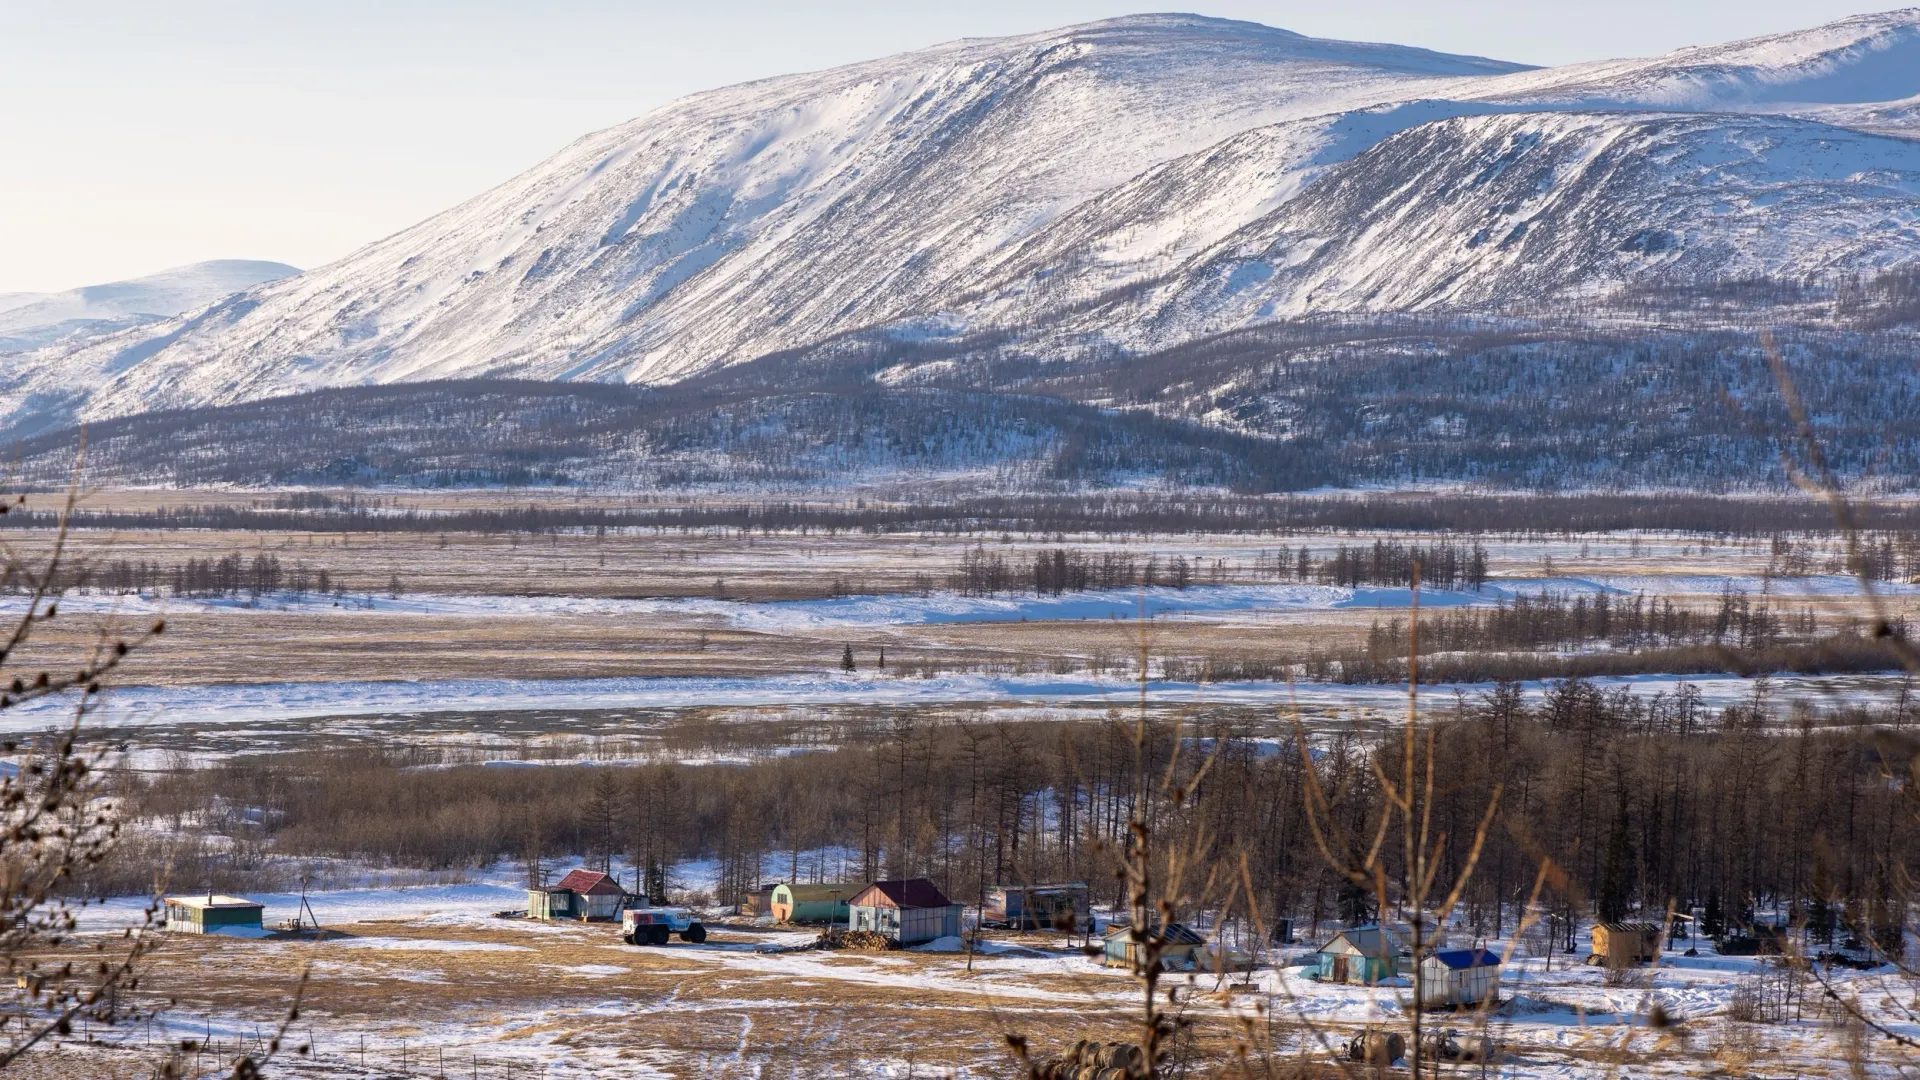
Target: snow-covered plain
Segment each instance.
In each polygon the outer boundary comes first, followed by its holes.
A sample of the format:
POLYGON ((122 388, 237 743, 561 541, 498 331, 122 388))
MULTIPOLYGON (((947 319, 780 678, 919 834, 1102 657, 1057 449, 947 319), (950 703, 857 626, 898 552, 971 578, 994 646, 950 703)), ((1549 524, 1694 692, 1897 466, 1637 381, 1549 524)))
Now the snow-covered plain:
MULTIPOLYGON (((619 598, 564 596, 461 595, 264 596, 204 599, 132 594, 74 594, 62 597, 59 604, 70 612, 158 615, 183 612, 339 614, 382 613, 401 615, 664 616, 710 618, 742 629, 765 632, 799 632, 813 629, 986 622, 1180 617, 1205 618, 1248 612, 1410 607, 1413 598, 1410 589, 1311 585, 1238 585, 1095 590, 1046 596, 1012 591, 987 597, 935 591, 926 595, 878 595, 762 603, 701 598, 619 598)), ((1514 594, 1497 586, 1476 593, 1426 591, 1419 602, 1426 607, 1450 607, 1491 603, 1514 594)), ((0 617, 24 610, 24 598, 0 598, 0 617)), ((1569 589, 1600 588, 1590 583, 1569 582, 1569 589)))
MULTIPOLYGON (((1265 584, 1091 590, 1053 595, 1014 590, 976 597, 947 591, 763 602, 699 598, 634 598, 545 595, 352 594, 341 597, 281 594, 211 598, 79 591, 61 597, 58 604, 68 612, 141 616, 200 612, 326 615, 378 613, 412 616, 664 616, 714 620, 746 631, 793 633, 819 629, 1057 620, 1168 618, 1218 620, 1246 614, 1368 609, 1408 609, 1415 603, 1412 590, 1402 587, 1265 584)), ((1743 573, 1674 575, 1626 574, 1500 579, 1475 590, 1423 590, 1417 601, 1423 609, 1490 606, 1543 595, 1710 596, 1726 590, 1774 600, 1860 598, 1865 592, 1856 576, 1835 574, 1777 578, 1743 573)), ((1873 592, 1884 597, 1920 597, 1920 584, 1877 583, 1873 592)), ((25 610, 23 597, 0 597, 0 618, 25 610)))
MULTIPOLYGON (((198 728, 281 738, 288 722, 364 717, 383 727, 426 714, 477 717, 492 714, 719 708, 979 705, 1011 709, 1060 707, 1075 711, 1140 700, 1143 686, 1123 669, 1109 674, 877 671, 593 678, 397 678, 114 686, 88 723, 119 731, 198 728)), ((77 593, 59 601, 66 612, 138 617, 195 614, 232 619, 293 615, 323 622, 348 616, 446 620, 453 627, 488 618, 634 619, 750 632, 771 641, 817 642, 841 631, 884 634, 988 623, 1128 623, 1137 619, 1255 630, 1348 611, 1405 618, 1415 597, 1405 588, 1273 584, 1120 589, 1051 595, 1016 592, 976 597, 944 592, 753 602, 693 597, 637 599, 567 596, 433 595, 196 599, 77 593)), ((1863 594, 1859 580, 1842 574, 1774 579, 1749 573, 1663 575, 1643 572, 1495 579, 1477 591, 1422 590, 1421 608, 1488 607, 1542 594, 1712 598, 1729 589, 1785 607, 1855 601, 1863 594)), ((1404 687, 1275 681, 1187 682, 1155 677, 1144 688, 1146 701, 1158 707, 1200 704, 1287 711, 1297 707, 1315 721, 1400 709, 1404 687)), ((1903 678, 1890 673, 1823 676, 1779 675, 1765 685, 1776 711, 1802 704, 1817 709, 1883 702, 1906 692, 1903 678)), ((1648 675, 1595 680, 1642 695, 1676 692, 1683 682, 1714 707, 1746 701, 1756 693, 1757 681, 1743 677, 1648 675)), ((29 732, 60 721, 71 704, 49 698, 16 706, 0 716, 0 729, 29 732)), ((1491 690, 1486 683, 1426 686, 1429 701, 1442 702, 1491 690)), ((1882 584, 1875 591, 1901 602, 1920 595, 1920 584, 1882 584)), ((0 602, 0 616, 18 613, 25 601, 13 596, 0 602)), ((1544 695, 1550 684, 1533 683, 1527 693, 1544 695)))
MULTIPOLYGON (((113 730, 226 724, 240 738, 249 726, 328 717, 373 717, 438 713, 479 714, 510 712, 782 706, 928 706, 963 703, 1046 706, 1126 705, 1141 700, 1142 684, 1121 677, 944 675, 926 678, 823 674, 733 678, 718 677, 285 683, 183 687, 130 687, 113 690, 88 724, 113 730)), ((1405 686, 1245 681, 1205 684, 1154 679, 1145 684, 1145 698, 1153 705, 1216 704, 1339 715, 1368 710, 1387 715, 1405 707, 1405 686)), ((1905 676, 1890 673, 1828 676, 1775 675, 1766 682, 1767 699, 1778 709, 1800 702, 1814 708, 1884 703, 1912 690, 1905 676)), ((1595 685, 1644 695, 1676 693, 1683 684, 1697 690, 1701 704, 1715 707, 1752 701, 1759 682, 1738 676, 1645 676, 1592 679, 1595 685)), ((71 703, 47 699, 7 710, 0 731, 25 732, 45 729, 70 715, 71 703)), ((1476 696, 1492 690, 1491 684, 1435 684, 1422 688, 1432 703, 1449 704, 1456 695, 1476 696)), ((1523 683, 1530 696, 1545 695, 1550 683, 1523 683)))

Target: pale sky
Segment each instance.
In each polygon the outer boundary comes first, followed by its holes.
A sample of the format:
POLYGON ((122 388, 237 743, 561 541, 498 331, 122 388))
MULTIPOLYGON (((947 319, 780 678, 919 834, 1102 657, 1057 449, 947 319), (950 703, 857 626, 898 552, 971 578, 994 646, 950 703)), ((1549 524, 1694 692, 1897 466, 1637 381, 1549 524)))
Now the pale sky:
POLYGON ((920 5, 876 0, 837 3, 427 0, 0 0, 0 291, 49 291, 114 280, 212 258, 272 259, 312 268, 408 226, 531 166, 581 134, 631 118, 683 94, 749 79, 867 59, 963 37, 1023 33, 1138 11, 1182 10, 1255 21, 1317 36, 1390 42, 1538 64, 1656 54, 1676 48, 1805 27, 1865 10, 1843 0, 1621 0, 1614 2, 1348 0, 1340 4, 1214 0, 1140 5, 1129 0, 1004 0, 920 5))

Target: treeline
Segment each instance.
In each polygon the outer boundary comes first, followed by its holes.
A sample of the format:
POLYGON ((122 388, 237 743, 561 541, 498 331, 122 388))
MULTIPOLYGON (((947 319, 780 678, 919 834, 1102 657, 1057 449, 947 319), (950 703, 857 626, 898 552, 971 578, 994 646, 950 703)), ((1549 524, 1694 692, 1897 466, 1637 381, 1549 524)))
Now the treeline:
MULTIPOLYGON (((1844 630, 1821 638, 1740 649, 1710 642, 1629 650, 1509 651, 1423 652, 1418 671, 1423 684, 1474 685, 1500 681, 1539 682, 1571 678, 1619 678, 1650 675, 1690 676, 1727 675, 1758 677, 1780 674, 1815 675, 1880 672, 1898 669, 1900 659, 1883 640, 1844 630)), ((1296 680, 1354 685, 1405 684, 1408 673, 1404 640, 1391 649, 1382 634, 1377 656, 1372 648, 1310 649, 1298 654, 1216 654, 1166 657, 1157 671, 1164 679, 1190 682, 1275 681, 1296 680)))
MULTIPOLYGON (((1832 510, 1825 502, 1801 498, 1717 498, 1703 495, 1377 496, 1079 495, 1003 497, 935 502, 724 500, 688 504, 642 496, 623 506, 531 503, 509 508, 423 511, 312 492, 275 496, 270 507, 207 505, 120 511, 78 509, 70 524, 83 529, 505 534, 638 529, 771 534, 879 534, 922 531, 954 535, 1001 534, 1047 537, 1074 533, 1129 536, 1373 531, 1491 536, 1552 537, 1637 531, 1682 532, 1717 538, 1775 539, 1791 545, 1796 537, 1831 537, 1837 532, 1832 510)), ((1854 509, 1864 560, 1882 576, 1920 571, 1920 504, 1863 502, 1854 509)), ((60 518, 53 510, 28 509, 0 516, 0 529, 52 529, 60 518)))
MULTIPOLYGON (((1199 583, 1220 584, 1227 578, 1225 561, 1150 554, 1143 560, 1128 552, 1052 548, 1014 557, 978 545, 964 553, 945 581, 949 589, 966 596, 991 596, 1002 592, 1030 590, 1039 596, 1091 590, 1164 586, 1182 590, 1199 583)), ((1459 545, 1445 540, 1426 546, 1379 539, 1369 546, 1338 545, 1330 555, 1316 561, 1307 547, 1284 553, 1258 553, 1253 571, 1260 577, 1354 587, 1365 585, 1409 586, 1414 583, 1416 565, 1423 586, 1444 590, 1481 588, 1488 580, 1487 553, 1483 544, 1459 545)))
MULTIPOLYGON (((834 489, 847 477, 958 470, 991 475, 994 490, 1060 490, 1150 475, 1171 486, 1251 491, 1300 490, 1338 482, 1326 456, 1308 445, 1290 444, 1142 411, 1117 410, 1011 389, 906 386, 817 372, 791 373, 770 386, 703 378, 652 388, 557 382, 478 380, 338 388, 231 406, 161 411, 95 423, 88 428, 86 462, 94 481, 332 486, 398 485, 418 488, 615 486, 681 489, 834 489)), ((20 475, 54 485, 69 473, 80 442, 77 427, 24 438, 19 448, 20 475)))
POLYGON ((1714 610, 1698 611, 1674 605, 1669 598, 1549 593, 1502 599, 1487 607, 1443 609, 1419 617, 1417 638, 1402 617, 1373 621, 1363 645, 1267 650, 1255 655, 1169 656, 1161 661, 1160 675, 1172 680, 1204 682, 1304 680, 1355 685, 1404 682, 1408 677, 1407 649, 1417 640, 1422 680, 1429 683, 1478 683, 1647 674, 1819 674, 1896 670, 1901 660, 1889 644, 1909 641, 1913 631, 1903 615, 1892 618, 1881 634, 1851 624, 1823 636, 1812 608, 1783 612, 1738 590, 1724 587, 1714 610))
MULTIPOLYGON (((1423 652, 1522 650, 1559 650, 1601 641, 1617 649, 1667 648, 1708 642, 1743 650, 1771 647, 1789 635, 1812 637, 1818 625, 1811 607, 1786 615, 1736 589, 1724 586, 1714 612, 1698 612, 1674 605, 1670 598, 1618 597, 1602 592, 1590 596, 1548 592, 1498 600, 1491 608, 1446 610, 1420 618, 1418 639, 1423 652)), ((1405 646, 1404 624, 1397 619, 1370 628, 1369 651, 1376 655, 1391 655, 1396 643, 1405 646)))
MULTIPOLYGON (((1308 769, 1327 798, 1331 842, 1342 852, 1364 852, 1386 807, 1375 768, 1399 775, 1399 735, 1370 744, 1345 727, 1314 738, 1312 755, 1250 724, 1185 730, 1151 725, 1141 761, 1128 724, 932 720, 902 711, 796 753, 750 755, 740 764, 501 768, 447 763, 447 748, 303 753, 229 760, 129 782, 130 806, 155 823, 200 821, 209 807, 252 858, 343 858, 384 867, 461 868, 519 859, 533 872, 560 859, 626 857, 664 890, 676 859, 717 859, 723 903, 763 879, 925 876, 970 903, 999 881, 1088 880, 1110 902, 1116 887, 1109 860, 1136 816, 1154 820, 1156 843, 1201 845, 1199 875, 1246 871, 1260 910, 1318 928, 1374 916, 1371 899, 1324 864, 1304 810, 1308 769), (1179 787, 1192 796, 1176 805, 1165 794, 1179 787), (845 851, 846 867, 820 851, 845 851)), ((1828 725, 1777 715, 1763 680, 1742 704, 1710 709, 1690 686, 1644 696, 1569 679, 1532 701, 1513 683, 1448 708, 1418 732, 1417 755, 1443 779, 1428 803, 1443 881, 1461 873, 1497 784, 1502 796, 1463 901, 1479 934, 1510 929, 1547 854, 1565 871, 1542 898, 1552 907, 1608 918, 1657 917, 1670 905, 1721 912, 1728 924, 1773 909, 1830 932, 1858 926, 1903 897, 1920 845, 1913 785, 1904 783, 1916 743, 1876 734, 1920 723, 1912 700, 1881 711, 1852 711, 1828 725)), ((1383 848, 1389 882, 1402 873, 1396 843, 1383 848)))
POLYGON ((947 588, 966 596, 992 596, 1002 592, 1030 590, 1039 595, 1060 595, 1067 592, 1134 587, 1169 587, 1183 590, 1202 581, 1216 584, 1224 580, 1225 564, 1220 559, 1212 563, 1178 554, 1164 558, 1152 553, 1143 560, 1128 552, 1101 551, 1097 557, 1081 550, 1058 548, 1034 552, 1029 559, 1011 558, 978 545, 964 554, 955 569, 947 576, 947 588))
MULTIPOLYGON (((1729 493, 1738 489, 1787 490, 1806 462, 1775 371, 1757 334, 1728 330, 1729 317, 1653 331, 1615 329, 1573 313, 1517 316, 1331 316, 1247 328, 1142 357, 1120 357, 1093 377, 1077 372, 1058 381, 1062 389, 1098 382, 1110 401, 1180 416, 1230 416, 1239 428, 1318 443, 1350 483, 1463 482, 1537 491, 1667 488, 1729 493)), ((1845 482, 1885 479, 1898 491, 1920 472, 1920 390, 1909 377, 1910 335, 1772 323, 1784 369, 1813 417, 1823 459, 1845 482)))
MULTIPOLYGON (((1783 371, 1804 399, 1824 460, 1843 481, 1903 491, 1920 475, 1920 388, 1911 380, 1913 275, 1905 271, 1829 289, 1830 300, 1805 308, 1805 287, 1772 282, 1652 283, 1646 293, 1491 312, 1329 314, 1260 324, 1148 353, 1101 347, 1062 351, 1007 329, 951 341, 911 341, 879 329, 744 361, 663 388, 484 380, 341 388, 216 408, 164 411, 90 424, 86 458, 93 480, 175 484, 660 488, 687 491, 843 490, 848 477, 918 485, 921 476, 965 474, 995 493, 1046 494, 1101 488, 1215 489, 1248 495, 1381 486, 1475 486, 1524 492, 1687 490, 1792 493, 1800 440, 1777 377, 1783 371), (1773 325, 1782 367, 1770 364, 1766 345, 1740 325, 1773 325), (1638 311, 1676 311, 1655 320, 1618 317, 1638 311)), ((16 475, 51 486, 65 482, 80 442, 77 427, 22 438, 16 475)))
POLYGON ((1444 541, 1427 546, 1380 540, 1367 547, 1339 546, 1331 557, 1316 564, 1306 548, 1300 548, 1292 566, 1299 580, 1316 579, 1338 586, 1412 586, 1415 582, 1416 566, 1419 584, 1443 590, 1480 589, 1488 580, 1487 551, 1477 542, 1469 547, 1444 541))
MULTIPOLYGON (((247 594, 253 596, 287 593, 295 596, 344 594, 346 585, 327 568, 313 568, 300 561, 287 568, 276 554, 258 553, 250 558, 236 551, 221 557, 192 558, 168 566, 153 560, 118 559, 92 565, 77 561, 59 567, 52 583, 54 593, 92 590, 118 595, 157 594, 164 590, 177 597, 210 598, 247 594)), ((0 579, 0 589, 19 593, 32 587, 34 583, 15 573, 0 579)), ((397 576, 390 591, 398 592, 397 576)))

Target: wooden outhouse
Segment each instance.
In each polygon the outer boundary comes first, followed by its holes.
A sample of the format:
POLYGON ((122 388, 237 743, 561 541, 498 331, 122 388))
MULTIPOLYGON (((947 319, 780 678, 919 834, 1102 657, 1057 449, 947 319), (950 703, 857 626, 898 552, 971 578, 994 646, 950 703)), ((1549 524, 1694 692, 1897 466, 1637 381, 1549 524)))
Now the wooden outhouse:
POLYGON ((194 934, 230 934, 238 936, 264 936, 268 933, 263 926, 264 905, 244 898, 210 893, 205 895, 170 897, 165 899, 164 927, 167 931, 194 934))
POLYGON ((1371 985, 1396 977, 1399 973, 1399 943, 1392 935, 1375 924, 1342 930, 1316 955, 1316 975, 1320 981, 1346 984, 1371 985))
POLYGON ((1425 956, 1420 963, 1422 1006, 1430 1008, 1471 1007, 1486 1002, 1498 1002, 1501 956, 1483 948, 1437 950, 1425 956))
POLYGON ((849 901, 866 887, 859 883, 830 883, 808 884, 781 883, 775 886, 771 902, 771 912, 777 921, 793 923, 846 923, 849 918, 849 901))
MULTIPOLYGON (((1152 932, 1163 937, 1164 943, 1160 953, 1161 967, 1167 969, 1186 970, 1194 967, 1196 953, 1205 943, 1205 939, 1198 933, 1180 923, 1168 923, 1163 933, 1156 928, 1152 932)), ((1137 943, 1133 940, 1132 927, 1116 925, 1105 934, 1103 941, 1102 963, 1109 967, 1136 968, 1137 943)))
POLYGON ((589 921, 619 921, 628 896, 626 890, 608 874, 577 868, 552 885, 529 890, 529 917, 536 919, 573 919, 589 921))
POLYGON ((998 885, 988 892, 984 914, 985 920, 1018 929, 1058 929, 1070 932, 1085 925, 1090 913, 1090 888, 1083 881, 1029 885, 998 885))
POLYGON ((1616 922, 1596 924, 1591 930, 1592 951, 1587 963, 1625 965, 1653 962, 1661 952, 1662 933, 1656 924, 1641 922, 1629 923, 1616 922))
POLYGON ((926 878, 874 882, 848 901, 849 930, 881 932, 908 945, 959 935, 962 906, 950 900, 926 878))

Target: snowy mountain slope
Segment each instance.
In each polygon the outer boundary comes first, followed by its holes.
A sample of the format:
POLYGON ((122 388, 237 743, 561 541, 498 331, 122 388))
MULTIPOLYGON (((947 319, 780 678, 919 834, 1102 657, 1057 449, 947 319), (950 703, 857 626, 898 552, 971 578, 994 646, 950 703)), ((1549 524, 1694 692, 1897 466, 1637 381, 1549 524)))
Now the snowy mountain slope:
POLYGON ((1376 311, 1509 303, 1606 288, 1646 275, 1827 273, 1913 260, 1913 144, 1870 133, 1901 130, 1920 91, 1920 8, 1660 57, 1544 70, 1389 46, 1322 41, 1246 23, 1173 15, 1128 17, 1019 38, 961 42, 873 62, 702 93, 577 142, 518 178, 330 266, 245 292, 187 316, 12 358, 0 391, 0 425, 35 424, 246 400, 322 387, 481 376, 660 383, 876 327, 923 338, 997 329, 1056 346, 1161 347, 1190 335, 1323 310, 1376 311))
POLYGON ((1180 264, 1282 206, 1332 168, 1395 133, 1437 120, 1509 110, 1497 104, 1424 99, 1274 125, 1243 133, 1199 153, 1160 165, 1079 207, 1028 240, 978 262, 959 280, 948 318, 969 325, 1003 325, 1042 321, 1099 297, 1176 271, 1180 264))
POLYGON ((1841 20, 1815 29, 1722 45, 1691 48, 1661 57, 1585 64, 1448 83, 1445 97, 1399 101, 1248 132, 1187 158, 1166 163, 1084 205, 1029 240, 974 267, 957 302, 966 324, 1024 322, 1173 271, 1181 261, 1273 210, 1308 186, 1325 171, 1399 132, 1427 123, 1492 113, 1553 111, 1782 112, 1880 134, 1920 133, 1920 8, 1841 20))
POLYGON ((1792 115, 1875 133, 1920 139, 1920 94, 1895 101, 1821 106, 1793 110, 1792 115))
POLYGON ((139 278, 48 294, 19 293, 0 296, 0 353, 38 347, 77 332, 94 333, 169 318, 204 306, 219 298, 262 284, 299 274, 298 268, 275 262, 247 260, 215 260, 174 268, 139 278))
POLYGON ((695 96, 581 142, 494 191, 300 279, 257 290, 229 309, 163 329, 164 344, 117 342, 50 362, 100 377, 92 411, 120 413, 170 403, 220 401, 315 386, 479 373, 551 378, 654 381, 814 340, 838 330, 917 311, 940 297, 951 275, 1156 162, 1195 151, 1244 129, 1432 90, 1448 79, 1514 70, 1516 66, 1397 47, 1321 41, 1259 26, 1186 16, 1138 16, 1022 38, 967 42, 827 72, 775 79, 695 96))
POLYGON ((1511 74, 1459 89, 1462 96, 1559 108, 1649 108, 1676 111, 1750 111, 1794 105, 1880 102, 1903 98, 1920 91, 1920 7, 1851 17, 1813 28, 1718 45, 1696 46, 1655 58, 1596 62, 1511 74))
POLYGON ((1074 316, 1077 329, 1136 346, 1158 345, 1268 320, 1318 311, 1409 311, 1510 302, 1606 288, 1651 274, 1682 281, 1765 275, 1793 278, 1870 271, 1920 260, 1920 143, 1783 117, 1684 114, 1526 113, 1465 118, 1423 125, 1398 134, 1332 170, 1304 193, 1206 251, 1147 291, 1074 316))

